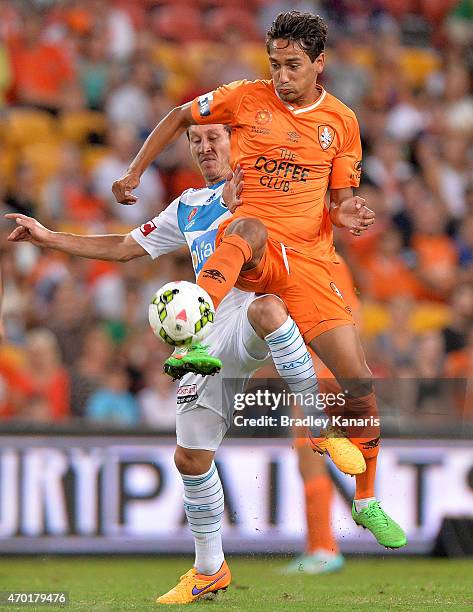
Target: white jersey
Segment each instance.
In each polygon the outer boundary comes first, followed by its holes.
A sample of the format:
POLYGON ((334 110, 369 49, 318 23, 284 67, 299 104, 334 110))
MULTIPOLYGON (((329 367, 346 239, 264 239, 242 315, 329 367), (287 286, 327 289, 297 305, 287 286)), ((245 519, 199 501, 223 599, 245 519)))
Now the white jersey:
MULTIPOLYGON (((233 412, 232 399, 235 393, 242 392, 252 374, 263 365, 269 362, 267 344, 256 335, 248 320, 247 309, 256 296, 252 293, 243 292, 234 288, 220 303, 214 325, 204 341, 210 345, 211 353, 222 360, 224 366, 218 376, 205 377, 188 373, 180 381, 177 399, 176 431, 178 444, 183 447, 216 450, 231 423, 233 412)), ((188 189, 156 217, 131 232, 132 237, 154 258, 175 250, 185 245, 189 247, 196 278, 215 249, 215 240, 220 223, 231 215, 222 200, 223 182, 201 189, 188 189)))
MULTIPOLYGON (((160 214, 131 232, 132 237, 146 250, 153 259, 187 245, 189 249, 196 278, 201 271, 207 259, 211 256, 215 249, 215 240, 220 223, 232 215, 223 202, 222 195, 225 180, 211 186, 200 189, 188 189, 177 198, 160 214)), ((225 321, 232 311, 242 306, 248 298, 249 294, 233 288, 228 295, 223 299, 219 307, 219 314, 213 327, 213 334, 221 325, 225 325, 225 321)))

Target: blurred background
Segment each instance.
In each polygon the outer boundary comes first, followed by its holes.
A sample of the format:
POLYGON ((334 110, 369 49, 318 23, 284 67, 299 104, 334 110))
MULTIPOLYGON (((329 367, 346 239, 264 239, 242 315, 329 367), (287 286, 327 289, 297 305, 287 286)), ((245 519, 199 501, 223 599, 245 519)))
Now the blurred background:
MULTIPOLYGON (((362 182, 359 192, 377 214, 376 226, 360 239, 337 233, 337 245, 352 269, 362 303, 362 330, 370 366, 378 379, 424 379, 406 394, 409 425, 462 436, 473 420, 468 381, 473 375, 473 2, 469 0, 294 0, 288 1, 254 0, 47 0, 27 1, 0 0, 0 197, 3 211, 33 215, 50 228, 78 233, 126 232, 164 209, 182 190, 204 184, 191 162, 185 137, 166 150, 142 178, 137 207, 117 206, 110 189, 156 124, 172 108, 231 80, 269 78, 263 37, 275 14, 286 9, 320 13, 330 26, 326 67, 321 80, 325 87, 355 110, 360 121, 364 152, 362 182), (462 386, 444 394, 440 379, 463 380, 462 386)), ((147 303, 155 290, 169 280, 194 278, 186 251, 154 262, 145 258, 125 264, 88 261, 5 241, 13 223, 0 222, 0 244, 4 281, 5 342, 0 350, 0 416, 3 431, 52 431, 59 425, 73 432, 108 427, 120 433, 174 431, 174 384, 160 372, 169 348, 154 338, 147 324, 147 303)), ((390 406, 391 415, 401 408, 395 401, 390 406)))

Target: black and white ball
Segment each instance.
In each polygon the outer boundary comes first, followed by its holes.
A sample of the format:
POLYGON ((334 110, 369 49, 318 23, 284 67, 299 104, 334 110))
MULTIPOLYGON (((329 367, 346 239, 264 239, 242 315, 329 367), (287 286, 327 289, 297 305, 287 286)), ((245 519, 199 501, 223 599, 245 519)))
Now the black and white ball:
POLYGON ((208 334, 214 322, 215 312, 212 301, 207 292, 197 285, 186 281, 174 281, 166 284, 156 292, 149 306, 149 322, 154 334, 165 342, 173 346, 183 346, 202 342, 208 334))

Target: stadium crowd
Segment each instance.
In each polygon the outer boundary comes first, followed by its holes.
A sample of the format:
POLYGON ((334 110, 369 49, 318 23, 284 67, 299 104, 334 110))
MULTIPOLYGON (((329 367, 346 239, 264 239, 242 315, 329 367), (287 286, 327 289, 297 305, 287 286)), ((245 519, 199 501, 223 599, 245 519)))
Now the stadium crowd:
MULTIPOLYGON (((192 163, 184 136, 165 152, 142 178, 137 206, 118 206, 111 193, 112 181, 122 175, 128 163, 157 122, 172 107, 231 80, 269 77, 263 35, 279 10, 308 10, 323 15, 329 23, 329 46, 322 84, 355 110, 360 121, 364 152, 361 194, 378 215, 375 227, 360 238, 338 231, 336 243, 352 269, 363 305, 363 333, 371 369, 378 378, 473 378, 473 3, 469 0, 270 1, 86 0, 19 2, 0 0, 0 195, 3 211, 32 215, 50 228, 78 233, 125 232, 158 213, 184 189, 204 184, 192 163)), ((160 370, 169 348, 154 338, 147 324, 147 303, 155 290, 169 280, 194 278, 186 251, 153 263, 148 257, 124 264, 89 261, 6 241, 13 224, 2 220, 0 242, 4 287, 3 312, 6 336, 0 352, 0 414, 3 421, 64 422, 73 419, 127 426, 144 425, 163 430, 173 430, 174 385, 160 370)), ((422 400, 437 395, 433 382, 413 399, 414 414, 423 414, 422 400)), ((449 419, 473 417, 462 402, 450 405, 449 419)))

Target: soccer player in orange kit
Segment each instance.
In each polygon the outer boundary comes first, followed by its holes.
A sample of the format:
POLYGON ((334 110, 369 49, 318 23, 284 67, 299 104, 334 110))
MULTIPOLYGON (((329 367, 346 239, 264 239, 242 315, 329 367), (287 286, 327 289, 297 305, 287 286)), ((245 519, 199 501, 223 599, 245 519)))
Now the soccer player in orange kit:
MULTIPOLYGON (((215 252, 208 258, 197 282, 209 293, 216 307, 233 286, 257 293, 273 293, 282 298, 305 340, 335 376, 345 393, 344 417, 365 419, 367 426, 348 428, 349 438, 358 445, 366 460, 366 471, 356 476, 356 489, 352 512, 355 522, 370 530, 380 544, 394 549, 406 545, 405 533, 384 511, 376 499, 374 490, 380 428, 376 427, 377 411, 372 379, 351 313, 332 277, 326 246, 327 235, 333 230, 327 220, 325 196, 330 189, 329 219, 331 223, 356 231, 370 222, 362 198, 353 195, 353 189, 359 185, 361 166, 361 146, 358 123, 352 110, 322 88, 316 81, 325 63, 324 49, 327 33, 326 25, 319 16, 294 11, 278 14, 268 33, 266 41, 272 80, 240 81, 219 88, 171 111, 157 126, 131 164, 125 176, 114 182, 113 191, 117 200, 125 205, 137 202, 131 191, 139 184, 140 176, 162 149, 192 124, 220 123, 232 125, 232 166, 242 166, 245 176, 242 203, 232 218, 219 227, 215 252), (353 210, 360 211, 354 223, 353 210)), ((287 330, 281 328, 281 349, 291 350, 287 330)), ((195 353, 195 363, 205 363, 206 353, 200 346, 195 353)))

